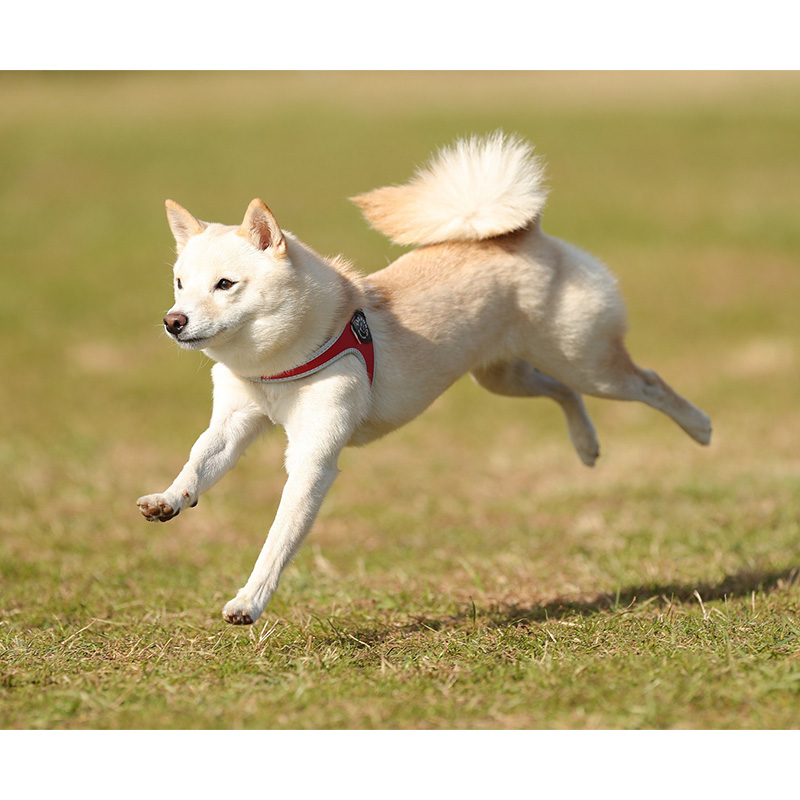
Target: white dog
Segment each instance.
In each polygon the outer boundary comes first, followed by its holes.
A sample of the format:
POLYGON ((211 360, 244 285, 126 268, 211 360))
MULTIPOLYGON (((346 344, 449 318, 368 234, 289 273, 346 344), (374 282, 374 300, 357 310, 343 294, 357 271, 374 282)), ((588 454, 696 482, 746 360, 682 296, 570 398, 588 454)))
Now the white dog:
POLYGON ((636 367, 624 347, 625 314, 614 280, 605 267, 581 250, 541 232, 540 220, 545 198, 541 166, 526 143, 497 133, 483 140, 469 139, 443 151, 407 184, 382 188, 355 198, 370 223, 399 244, 420 246, 368 277, 352 270, 343 260, 323 258, 280 227, 262 200, 252 200, 240 227, 201 222, 176 203, 167 200, 167 215, 179 253, 174 269, 175 304, 163 320, 168 334, 183 348, 201 350, 213 360, 213 414, 208 428, 198 439, 184 468, 167 490, 138 499, 139 510, 149 521, 166 521, 191 506, 228 471, 257 436, 273 424, 285 427, 287 480, 274 523, 249 579, 222 611, 226 622, 248 625, 258 619, 278 585, 281 572, 299 548, 337 474, 338 455, 346 445, 364 445, 410 421, 463 374, 470 372, 479 385, 501 395, 553 398, 563 408, 571 441, 584 464, 593 465, 599 452, 594 428, 580 394, 644 402, 668 415, 695 440, 706 445, 712 433, 708 416, 673 391, 656 373, 636 367))

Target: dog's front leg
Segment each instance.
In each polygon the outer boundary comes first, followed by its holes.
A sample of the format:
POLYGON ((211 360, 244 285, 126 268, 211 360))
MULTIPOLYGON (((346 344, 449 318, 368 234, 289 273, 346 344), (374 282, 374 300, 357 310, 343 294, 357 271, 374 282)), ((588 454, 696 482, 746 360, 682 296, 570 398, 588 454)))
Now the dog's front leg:
POLYGON ((199 495, 211 487, 236 464, 248 445, 270 424, 269 419, 253 401, 249 387, 242 385, 240 380, 230 375, 220 375, 220 370, 215 367, 214 407, 209 427, 197 440, 191 450, 187 463, 173 482, 164 492, 143 496, 137 500, 138 507, 146 520, 163 522, 175 517, 185 508, 196 505, 199 495))
POLYGON ((290 473, 284 489, 276 516, 265 543, 247 583, 223 609, 223 618, 231 624, 251 624, 257 620, 277 588, 281 572, 290 561, 310 530, 325 496, 334 481, 338 471, 335 456, 322 460, 310 455, 308 462, 298 466, 290 473))
POLYGON ((339 455, 351 436, 363 408, 365 393, 352 386, 346 395, 310 385, 285 424, 289 443, 286 462, 288 476, 276 516, 250 577, 234 598, 223 609, 223 618, 231 624, 250 624, 256 621, 277 589, 281 572, 296 553, 312 526, 326 494, 337 476, 339 455))

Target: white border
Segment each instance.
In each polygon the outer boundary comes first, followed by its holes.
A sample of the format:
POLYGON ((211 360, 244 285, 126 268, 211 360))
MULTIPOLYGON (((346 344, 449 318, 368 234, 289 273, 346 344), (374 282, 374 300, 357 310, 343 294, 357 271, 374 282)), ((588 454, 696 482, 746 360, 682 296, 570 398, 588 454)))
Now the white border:
POLYGON ((763 0, 756 6, 704 0, 673 0, 669 3, 646 4, 638 0, 561 0, 554 2, 507 0, 471 4, 439 0, 413 0, 390 4, 354 0, 326 3, 304 1, 237 4, 229 7, 182 0, 159 4, 149 1, 124 5, 78 0, 68 3, 35 4, 12 3, 3 12, 4 35, 0 40, 0 69, 568 69, 792 69, 800 67, 800 49, 797 45, 798 12, 792 3, 763 0))

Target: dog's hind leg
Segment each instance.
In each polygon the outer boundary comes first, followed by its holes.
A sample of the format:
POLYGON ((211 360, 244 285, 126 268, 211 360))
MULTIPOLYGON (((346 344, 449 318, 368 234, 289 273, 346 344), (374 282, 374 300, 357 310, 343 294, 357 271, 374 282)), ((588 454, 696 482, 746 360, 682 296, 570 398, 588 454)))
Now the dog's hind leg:
POLYGON ((689 436, 702 445, 709 445, 711 438, 712 430, 710 418, 701 410, 677 393, 654 371, 640 368, 631 361, 629 370, 622 381, 622 391, 615 397, 619 399, 640 401, 664 413, 680 426, 689 436))
POLYGON ((705 413, 677 393, 654 371, 641 368, 633 362, 620 337, 612 337, 603 345, 601 337, 596 337, 591 358, 583 360, 574 359, 559 377, 584 394, 610 399, 642 402, 664 413, 680 426, 689 436, 702 445, 709 445, 711 437, 711 421, 705 413))
POLYGON ((544 374, 522 359, 495 363, 472 371, 473 378, 480 385, 495 394, 514 397, 547 397, 556 401, 560 406, 566 418, 569 436, 581 460, 588 466, 593 466, 599 455, 599 447, 594 426, 587 412, 581 395, 559 381, 544 374))

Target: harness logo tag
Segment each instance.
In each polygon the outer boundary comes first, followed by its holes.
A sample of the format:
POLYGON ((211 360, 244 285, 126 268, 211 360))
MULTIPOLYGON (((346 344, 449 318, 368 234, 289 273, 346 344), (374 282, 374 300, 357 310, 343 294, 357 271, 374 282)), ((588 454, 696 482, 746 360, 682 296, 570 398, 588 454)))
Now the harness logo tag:
POLYGON ((354 334, 361 343, 367 344, 372 342, 372 337, 364 313, 359 310, 354 313, 350 323, 351 327, 354 334))

